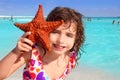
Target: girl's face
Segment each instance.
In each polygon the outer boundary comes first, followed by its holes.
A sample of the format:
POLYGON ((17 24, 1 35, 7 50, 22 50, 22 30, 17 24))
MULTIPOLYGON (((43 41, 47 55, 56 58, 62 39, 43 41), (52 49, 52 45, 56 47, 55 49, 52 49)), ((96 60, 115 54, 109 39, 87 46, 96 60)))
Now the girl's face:
POLYGON ((68 52, 73 46, 75 41, 76 34, 76 30, 77 28, 75 23, 73 22, 72 21, 71 26, 68 22, 67 24, 64 23, 55 30, 54 31, 50 33, 50 41, 51 51, 55 53, 60 54, 68 52))

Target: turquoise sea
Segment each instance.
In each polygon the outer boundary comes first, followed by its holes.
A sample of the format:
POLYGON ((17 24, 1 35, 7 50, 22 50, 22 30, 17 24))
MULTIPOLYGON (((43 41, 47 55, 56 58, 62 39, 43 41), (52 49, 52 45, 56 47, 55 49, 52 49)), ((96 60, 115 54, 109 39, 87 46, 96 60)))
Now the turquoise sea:
MULTIPOLYGON (((91 67, 100 69, 104 71, 107 71, 114 74, 119 75, 120 75, 120 69, 119 71, 120 65, 120 23, 117 22, 120 21, 120 18, 118 17, 93 17, 89 19, 87 18, 83 18, 83 23, 85 30, 85 42, 82 48, 83 52, 84 51, 79 61, 79 64, 86 65, 91 67), (112 23, 114 19, 115 21, 115 23, 113 25, 112 23)), ((0 17, 0 59, 1 59, 10 51, 14 48, 19 38, 23 33, 24 32, 14 26, 14 22, 28 22, 32 20, 32 17, 16 17, 12 20, 11 21, 10 17, 0 17)))

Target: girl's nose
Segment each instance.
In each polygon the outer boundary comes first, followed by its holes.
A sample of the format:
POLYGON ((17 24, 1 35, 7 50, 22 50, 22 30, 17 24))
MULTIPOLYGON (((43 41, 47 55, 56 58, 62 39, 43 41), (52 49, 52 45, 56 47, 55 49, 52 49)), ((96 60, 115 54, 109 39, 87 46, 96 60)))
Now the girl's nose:
POLYGON ((64 43, 65 37, 64 39, 64 35, 59 35, 57 39, 57 42, 61 44, 64 43))

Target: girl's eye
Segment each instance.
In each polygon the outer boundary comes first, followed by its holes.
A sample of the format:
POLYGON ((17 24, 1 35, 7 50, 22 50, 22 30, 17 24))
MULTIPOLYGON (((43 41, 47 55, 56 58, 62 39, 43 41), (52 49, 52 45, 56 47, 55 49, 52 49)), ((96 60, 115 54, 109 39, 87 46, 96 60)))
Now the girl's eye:
POLYGON ((56 30, 55 30, 53 31, 51 32, 53 33, 60 33, 56 30))
POLYGON ((65 35, 69 36, 68 37, 72 38, 73 36, 73 34, 69 33, 65 35))

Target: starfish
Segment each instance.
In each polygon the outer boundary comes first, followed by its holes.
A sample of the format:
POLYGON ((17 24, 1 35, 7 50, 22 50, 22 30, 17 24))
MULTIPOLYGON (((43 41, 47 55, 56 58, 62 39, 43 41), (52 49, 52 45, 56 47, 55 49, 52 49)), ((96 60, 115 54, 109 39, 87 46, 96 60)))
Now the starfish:
POLYGON ((42 5, 39 5, 38 11, 37 12, 35 16, 32 21, 31 21, 27 23, 16 23, 16 22, 13 24, 25 32, 30 32, 32 33, 28 36, 28 40, 29 39, 34 43, 38 42, 39 43, 45 48, 46 48, 46 50, 50 51, 51 50, 50 47, 50 43, 49 36, 50 32, 51 32, 61 25, 63 22, 63 20, 57 21, 46 21, 44 18, 42 9, 42 5))

